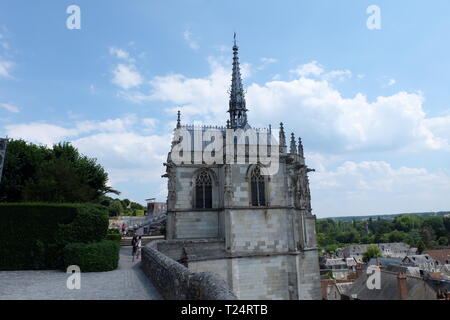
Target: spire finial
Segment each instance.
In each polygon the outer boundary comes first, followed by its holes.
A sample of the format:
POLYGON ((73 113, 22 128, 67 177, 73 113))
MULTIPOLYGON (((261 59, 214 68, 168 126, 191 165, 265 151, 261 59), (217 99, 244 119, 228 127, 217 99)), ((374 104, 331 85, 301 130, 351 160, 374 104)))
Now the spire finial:
POLYGON ((279 141, 279 147, 280 153, 286 153, 287 146, 286 145, 286 139, 284 130, 282 121, 281 123, 280 121, 279 141))
POLYGON ((181 117, 180 119, 181 114, 180 110, 178 110, 177 115, 177 128, 180 128, 181 126, 181 117))
POLYGON ((302 143, 302 140, 300 136, 298 139, 298 153, 302 158, 304 155, 303 147, 302 143))
POLYGON ((242 128, 246 127, 247 123, 247 114, 246 103, 244 95, 244 91, 241 77, 239 61, 238 52, 238 47, 236 43, 236 31, 234 34, 233 59, 232 82, 231 86, 230 95, 229 108, 231 128, 235 129, 238 128, 242 128))
POLYGON ((290 149, 290 153, 293 154, 297 154, 297 148, 296 144, 295 137, 294 133, 291 133, 290 149))

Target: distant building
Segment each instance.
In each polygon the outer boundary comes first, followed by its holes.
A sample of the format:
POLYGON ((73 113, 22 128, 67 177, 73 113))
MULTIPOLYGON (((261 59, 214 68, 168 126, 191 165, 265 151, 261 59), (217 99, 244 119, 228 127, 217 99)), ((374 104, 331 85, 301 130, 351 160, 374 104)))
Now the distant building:
POLYGON ((149 199, 146 199, 147 205, 147 215, 148 215, 152 217, 158 217, 167 213, 167 202, 156 202, 154 197, 149 199))
POLYGON ((441 263, 440 265, 439 261, 435 260, 430 256, 427 254, 422 254, 420 255, 409 255, 405 257, 401 262, 405 265, 409 265, 417 267, 421 270, 428 272, 439 272, 441 268, 441 263))
POLYGON ((348 300, 347 298, 347 294, 348 290, 352 287, 353 283, 348 281, 340 280, 324 280, 321 282, 322 288, 322 296, 323 300, 348 300))
POLYGON ((167 217, 167 239, 185 251, 186 243, 195 243, 195 254, 187 252, 183 261, 190 270, 215 272, 226 281, 239 299, 255 299, 312 300, 321 298, 318 253, 315 230, 316 218, 312 213, 308 174, 311 170, 305 163, 302 141, 291 134, 289 151, 286 144, 286 138, 282 122, 276 138, 272 133, 272 128, 252 128, 248 122, 244 88, 241 79, 237 43, 233 47, 233 66, 229 105, 229 118, 226 127, 182 125, 179 113, 173 141, 165 166, 168 180, 167 217), (209 148, 214 145, 209 134, 213 134, 214 140, 226 144, 213 150, 217 161, 210 161, 206 158, 214 153, 203 154, 202 147, 209 148), (272 172, 261 156, 270 151, 270 161, 278 170, 272 172), (260 150, 258 158, 250 159, 255 150, 260 150), (242 160, 238 158, 238 149, 242 151, 242 160), (187 157, 185 161, 177 161, 182 155, 187 157), (208 140, 201 141, 201 136, 209 136, 208 140), (214 250, 209 250, 212 244, 217 245, 214 250))
POLYGON ((354 258, 358 262, 362 262, 363 256, 369 246, 374 245, 378 246, 381 252, 383 257, 398 258, 403 258, 408 255, 412 255, 416 253, 417 248, 412 247, 405 243, 390 243, 370 244, 352 245, 347 247, 343 249, 339 252, 339 256, 345 258, 354 258))
POLYGON ((369 266, 375 265, 380 267, 381 268, 387 268, 392 265, 401 265, 402 263, 402 259, 400 258, 388 258, 380 257, 378 258, 371 258, 368 263, 368 267, 369 266))
POLYGON ((349 274, 356 272, 356 266, 357 264, 354 258, 336 258, 334 259, 323 259, 320 265, 321 269, 321 273, 325 273, 331 270, 333 278, 339 280, 348 279, 349 274))
POLYGON ((346 298, 354 300, 434 300, 438 299, 438 292, 430 284, 420 277, 416 277, 400 273, 381 270, 380 273, 380 289, 370 289, 367 285, 370 276, 363 272, 362 274, 345 293, 346 298))
POLYGON ((450 264, 450 248, 445 248, 447 249, 429 250, 424 251, 424 254, 427 254, 437 261, 441 264, 443 265, 450 264))

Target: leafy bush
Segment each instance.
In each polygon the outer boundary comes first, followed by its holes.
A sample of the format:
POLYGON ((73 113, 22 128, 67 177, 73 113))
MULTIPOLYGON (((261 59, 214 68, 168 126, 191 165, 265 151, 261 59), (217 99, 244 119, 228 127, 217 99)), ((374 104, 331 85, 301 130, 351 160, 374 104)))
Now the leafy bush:
POLYGON ((134 216, 143 216, 145 215, 145 211, 144 210, 136 209, 134 212, 134 216))
POLYGON ((367 263, 368 262, 369 262, 371 258, 383 257, 382 256, 381 252, 378 246, 374 245, 369 245, 371 246, 368 246, 366 251, 363 255, 363 261, 367 263))
POLYGON ((112 228, 108 229, 108 234, 120 234, 120 230, 117 228, 112 228))
POLYGON ((120 241, 121 239, 121 235, 117 233, 109 233, 107 234, 105 239, 108 240, 120 241))
POLYGON ((118 266, 120 245, 117 241, 103 240, 103 241, 92 243, 73 243, 69 244, 64 248, 63 252, 65 268, 71 265, 76 265, 80 267, 81 272, 97 272, 115 270, 118 266))
POLYGON ((60 204, 38 203, 0 203, 0 270, 56 269, 63 267, 62 251, 65 245, 70 242, 86 242, 102 240, 106 236, 108 221, 106 209, 98 205, 88 204, 60 204))

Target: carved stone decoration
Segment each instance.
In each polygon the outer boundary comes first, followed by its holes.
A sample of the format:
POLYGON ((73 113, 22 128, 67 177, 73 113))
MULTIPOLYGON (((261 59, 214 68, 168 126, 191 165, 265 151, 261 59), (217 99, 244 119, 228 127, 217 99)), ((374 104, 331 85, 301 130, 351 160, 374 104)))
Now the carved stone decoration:
POLYGON ((176 199, 176 175, 174 165, 169 163, 167 166, 166 175, 168 179, 168 199, 167 201, 169 210, 174 208, 175 207, 176 199))
POLYGON ((279 149, 280 153, 286 153, 286 141, 284 129, 282 121, 280 124, 279 139, 279 149))
POLYGON ((296 180, 295 177, 295 172, 293 168, 291 168, 287 170, 287 190, 288 206, 296 207, 295 200, 295 191, 294 193, 296 180))
POLYGON ((225 169, 224 174, 225 178, 224 191, 225 199, 224 199, 226 204, 231 203, 232 203, 234 196, 234 192, 232 182, 231 170, 231 166, 229 165, 225 165, 225 169))
POLYGON ((311 199, 310 189, 309 184, 309 178, 307 174, 307 172, 305 172, 305 193, 306 203, 306 207, 308 214, 312 214, 311 199))
POLYGON ((296 191, 296 197, 298 204, 298 208, 308 210, 306 211, 311 212, 311 201, 309 184, 309 180, 307 174, 308 170, 306 167, 302 167, 298 172, 297 178, 296 191))

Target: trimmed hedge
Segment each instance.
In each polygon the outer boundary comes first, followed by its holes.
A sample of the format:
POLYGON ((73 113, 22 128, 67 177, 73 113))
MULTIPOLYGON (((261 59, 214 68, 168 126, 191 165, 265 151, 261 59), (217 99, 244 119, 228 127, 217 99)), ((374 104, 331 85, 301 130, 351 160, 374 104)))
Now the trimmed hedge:
POLYGON ((103 241, 92 243, 72 243, 67 245, 63 250, 65 267, 67 268, 70 265, 76 265, 80 267, 81 272, 97 272, 115 270, 118 266, 120 245, 118 241, 112 240, 103 240, 103 241))
POLYGON ((109 221, 109 217, 107 209, 103 206, 94 204, 83 204, 77 206, 77 214, 75 218, 71 223, 64 225, 60 225, 58 229, 58 238, 62 244, 65 244, 77 242, 95 242, 103 240, 105 238, 108 231, 109 221))
POLYGON ((114 233, 111 233, 107 234, 107 235, 105 239, 108 240, 121 241, 121 237, 122 238, 120 234, 114 233))
POLYGON ((59 204, 37 203, 0 203, 0 270, 58 269, 64 267, 63 252, 64 246, 71 242, 85 242, 98 241, 105 238, 108 227, 108 213, 106 208, 95 204, 59 204))

